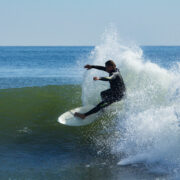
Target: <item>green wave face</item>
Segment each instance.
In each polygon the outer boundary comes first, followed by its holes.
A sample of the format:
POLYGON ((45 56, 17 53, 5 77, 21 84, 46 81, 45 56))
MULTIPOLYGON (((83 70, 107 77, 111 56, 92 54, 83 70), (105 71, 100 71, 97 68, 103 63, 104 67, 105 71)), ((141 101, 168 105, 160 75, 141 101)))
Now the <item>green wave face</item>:
POLYGON ((11 130, 20 129, 24 127, 33 127, 50 126, 57 121, 58 116, 64 112, 68 110, 76 107, 81 106, 81 90, 80 86, 76 85, 66 85, 62 86, 53 86, 37 87, 33 87, 14 89, 0 90, 0 122, 1 124, 0 129, 8 131, 11 130))

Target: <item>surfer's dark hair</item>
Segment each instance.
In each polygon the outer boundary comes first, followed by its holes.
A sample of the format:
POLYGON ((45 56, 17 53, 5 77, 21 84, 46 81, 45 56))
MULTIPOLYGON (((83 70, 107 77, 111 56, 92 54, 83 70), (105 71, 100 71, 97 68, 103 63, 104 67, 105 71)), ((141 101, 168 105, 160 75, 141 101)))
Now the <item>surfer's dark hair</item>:
POLYGON ((116 68, 116 65, 113 60, 108 60, 105 64, 105 66, 113 66, 111 67, 116 68))

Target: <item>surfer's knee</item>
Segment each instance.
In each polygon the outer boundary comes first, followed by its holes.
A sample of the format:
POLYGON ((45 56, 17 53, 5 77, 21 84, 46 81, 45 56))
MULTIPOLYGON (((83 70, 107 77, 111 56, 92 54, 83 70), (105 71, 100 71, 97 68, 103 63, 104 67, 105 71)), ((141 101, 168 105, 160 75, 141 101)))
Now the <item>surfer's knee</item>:
POLYGON ((107 95, 105 91, 102 91, 100 94, 102 99, 105 99, 107 95))
POLYGON ((102 92, 104 92, 103 90, 100 94, 102 98, 104 93, 102 92))

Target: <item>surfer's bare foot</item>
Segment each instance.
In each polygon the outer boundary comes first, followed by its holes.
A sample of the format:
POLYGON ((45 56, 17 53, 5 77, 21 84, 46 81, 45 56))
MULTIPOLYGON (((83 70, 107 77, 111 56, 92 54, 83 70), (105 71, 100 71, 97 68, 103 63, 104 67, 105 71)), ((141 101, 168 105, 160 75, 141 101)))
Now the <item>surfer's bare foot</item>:
POLYGON ((78 117, 82 119, 85 119, 85 115, 80 113, 77 113, 77 112, 73 115, 76 117, 78 117))

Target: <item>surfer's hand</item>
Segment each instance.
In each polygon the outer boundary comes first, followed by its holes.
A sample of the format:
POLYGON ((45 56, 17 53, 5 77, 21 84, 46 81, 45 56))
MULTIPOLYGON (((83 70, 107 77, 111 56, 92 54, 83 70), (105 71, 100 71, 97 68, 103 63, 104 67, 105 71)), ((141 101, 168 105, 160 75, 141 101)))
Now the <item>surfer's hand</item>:
POLYGON ((93 81, 94 79, 95 81, 100 79, 97 77, 93 77, 93 81))
POLYGON ((88 69, 88 70, 92 68, 92 66, 88 64, 83 67, 88 69))

